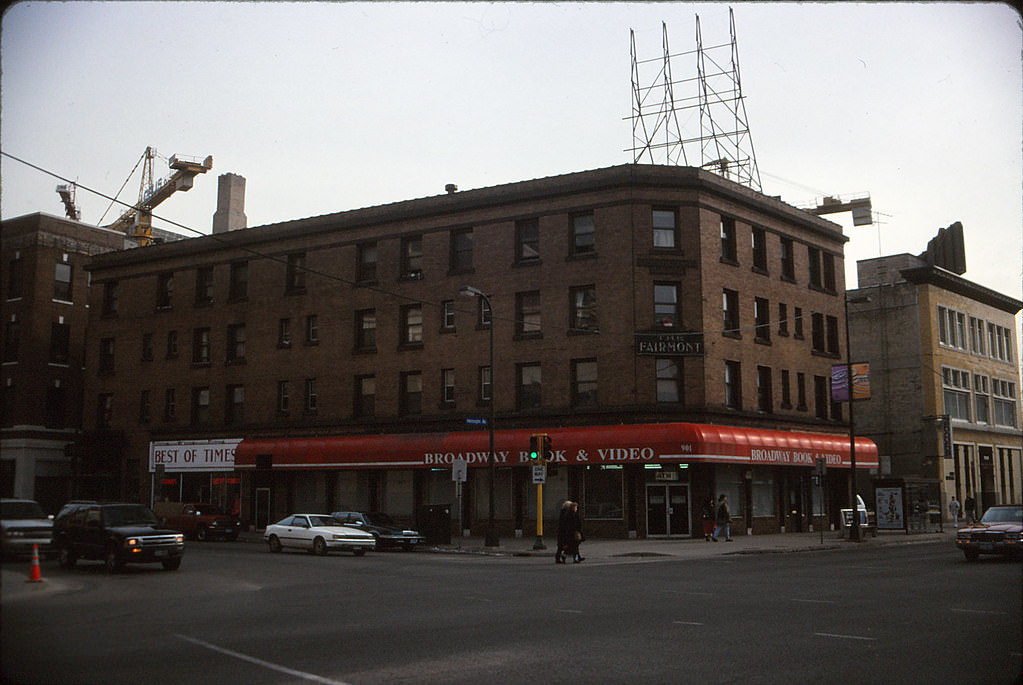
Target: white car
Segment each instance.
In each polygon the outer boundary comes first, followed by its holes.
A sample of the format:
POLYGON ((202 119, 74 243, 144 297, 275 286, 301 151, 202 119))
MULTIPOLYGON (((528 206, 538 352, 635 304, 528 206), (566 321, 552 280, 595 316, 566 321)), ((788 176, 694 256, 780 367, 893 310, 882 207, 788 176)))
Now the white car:
POLYGON ((363 556, 367 550, 375 549, 376 541, 372 534, 340 524, 328 514, 292 514, 266 528, 264 538, 271 552, 279 552, 286 547, 302 549, 324 556, 330 551, 352 551, 357 556, 363 556))

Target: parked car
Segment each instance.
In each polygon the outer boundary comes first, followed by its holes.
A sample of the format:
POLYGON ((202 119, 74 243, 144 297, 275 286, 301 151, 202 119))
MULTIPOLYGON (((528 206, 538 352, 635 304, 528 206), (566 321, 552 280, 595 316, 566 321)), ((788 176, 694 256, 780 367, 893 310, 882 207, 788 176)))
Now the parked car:
POLYGON ((398 526, 389 515, 381 512, 365 512, 339 511, 332 514, 333 518, 341 524, 358 528, 372 534, 376 540, 376 548, 381 549, 387 547, 399 547, 405 551, 411 551, 415 545, 423 542, 424 538, 418 531, 398 526))
POLYGON ((982 554, 1016 555, 1023 556, 1023 504, 1009 504, 989 507, 978 522, 958 530, 956 537, 956 547, 963 552, 967 560, 974 561, 982 554))
POLYGON ((164 525, 170 529, 177 530, 198 541, 204 541, 211 538, 222 538, 228 540, 236 540, 240 530, 240 522, 237 517, 226 514, 216 505, 208 503, 157 502, 154 506, 155 513, 162 518, 164 525))
POLYGON ((53 523, 52 518, 46 515, 40 505, 36 501, 25 499, 1 499, 0 504, 0 535, 2 539, 0 552, 4 558, 9 557, 31 554, 35 544, 40 553, 47 553, 51 548, 53 523))
POLYGON ((114 572, 129 563, 161 563, 165 570, 179 569, 184 553, 184 534, 161 527, 154 512, 144 505, 127 503, 109 503, 77 502, 65 506, 54 521, 54 545, 57 549, 61 566, 72 569, 79 559, 102 560, 109 571, 114 572))
POLYGON ((308 550, 319 555, 325 555, 330 551, 352 551, 357 556, 361 556, 375 547, 375 539, 370 533, 340 524, 328 514, 292 514, 266 528, 264 538, 271 552, 279 552, 286 547, 308 550))

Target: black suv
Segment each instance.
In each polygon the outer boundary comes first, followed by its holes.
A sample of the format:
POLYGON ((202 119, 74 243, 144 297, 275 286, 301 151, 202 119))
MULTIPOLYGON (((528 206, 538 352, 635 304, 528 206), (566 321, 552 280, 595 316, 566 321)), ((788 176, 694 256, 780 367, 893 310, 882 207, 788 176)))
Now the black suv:
POLYGON ((61 566, 69 569, 74 567, 78 559, 102 560, 110 572, 118 570, 128 563, 161 563, 166 570, 178 570, 184 553, 184 538, 182 533, 161 528, 156 516, 149 508, 139 504, 76 502, 65 506, 54 521, 53 542, 58 551, 61 566))

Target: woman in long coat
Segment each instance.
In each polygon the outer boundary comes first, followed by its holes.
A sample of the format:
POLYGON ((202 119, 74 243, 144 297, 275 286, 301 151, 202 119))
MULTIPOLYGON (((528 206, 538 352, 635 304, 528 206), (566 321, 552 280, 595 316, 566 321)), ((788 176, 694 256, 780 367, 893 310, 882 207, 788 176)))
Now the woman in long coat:
POLYGON ((566 500, 563 504, 559 520, 558 531, 558 545, 556 553, 556 563, 566 563, 566 555, 572 555, 574 563, 580 563, 583 559, 579 553, 579 545, 583 538, 582 531, 581 519, 578 513, 578 504, 570 500, 566 500))

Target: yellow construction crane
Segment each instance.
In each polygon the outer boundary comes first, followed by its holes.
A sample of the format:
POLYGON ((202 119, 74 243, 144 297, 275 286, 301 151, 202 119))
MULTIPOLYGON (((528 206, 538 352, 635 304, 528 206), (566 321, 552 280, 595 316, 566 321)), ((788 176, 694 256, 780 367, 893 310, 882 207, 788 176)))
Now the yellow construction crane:
POLYGON ((155 183, 153 179, 153 161, 157 151, 151 147, 147 147, 142 159, 144 163, 138 201, 136 205, 128 209, 114 222, 105 227, 114 230, 120 231, 135 238, 141 246, 147 246, 153 243, 152 228, 152 212, 154 208, 177 191, 186 191, 192 188, 195 176, 206 173, 213 167, 213 159, 211 155, 200 162, 199 158, 180 155, 173 155, 169 160, 169 167, 175 171, 170 176, 155 183))

